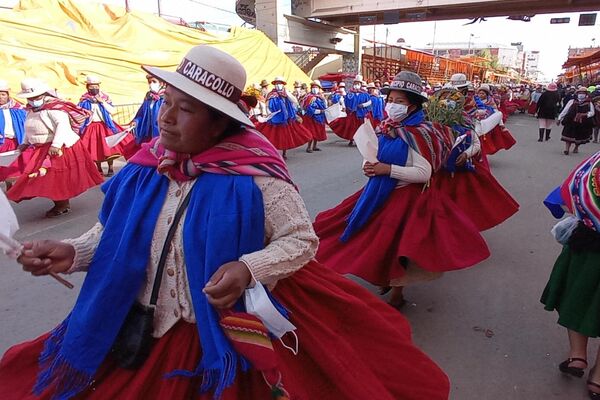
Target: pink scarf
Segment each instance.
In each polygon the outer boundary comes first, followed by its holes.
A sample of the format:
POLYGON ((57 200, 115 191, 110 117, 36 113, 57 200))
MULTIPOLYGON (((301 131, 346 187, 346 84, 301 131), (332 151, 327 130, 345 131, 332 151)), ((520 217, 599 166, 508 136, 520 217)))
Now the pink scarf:
POLYGON ((22 109, 24 108, 22 104, 11 98, 9 98, 9 100, 6 104, 2 105, 0 105, 0 109, 4 110, 5 109, 22 109))
POLYGON ((159 174, 168 174, 173 179, 179 181, 187 181, 199 176, 202 172, 218 174, 254 176, 274 177, 293 184, 285 163, 277 151, 268 140, 257 131, 250 128, 244 128, 240 133, 227 138, 218 144, 203 152, 195 155, 178 153, 165 149, 160 142, 160 138, 156 138, 150 142, 142 145, 142 149, 136 153, 130 162, 144 166, 156 167, 159 174))

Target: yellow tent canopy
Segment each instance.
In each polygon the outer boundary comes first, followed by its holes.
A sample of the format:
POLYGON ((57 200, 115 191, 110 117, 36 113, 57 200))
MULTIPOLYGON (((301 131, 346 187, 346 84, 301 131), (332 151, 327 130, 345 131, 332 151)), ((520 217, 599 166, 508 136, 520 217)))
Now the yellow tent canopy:
POLYGON ((87 75, 96 75, 102 79, 102 90, 108 93, 116 104, 139 103, 148 89, 141 65, 149 65, 174 70, 188 50, 194 45, 209 44, 228 52, 243 64, 248 74, 247 84, 283 75, 289 83, 296 80, 307 82, 311 80, 285 54, 260 31, 233 26, 228 36, 224 37, 173 24, 155 15, 139 12, 126 13, 124 8, 98 4, 80 4, 70 0, 21 0, 18 6, 11 10, 0 11, 0 22, 2 29, 0 35, 0 79, 8 81, 13 93, 20 91, 20 81, 25 77, 38 77, 57 90, 61 96, 76 102, 85 90, 85 79, 87 75))

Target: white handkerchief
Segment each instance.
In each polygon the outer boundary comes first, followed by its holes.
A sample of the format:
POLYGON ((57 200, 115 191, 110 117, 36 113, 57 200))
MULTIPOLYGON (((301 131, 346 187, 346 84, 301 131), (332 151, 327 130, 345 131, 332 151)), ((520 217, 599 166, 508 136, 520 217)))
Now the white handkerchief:
POLYGON ((329 123, 339 118, 343 118, 347 116, 347 114, 346 113, 342 111, 342 107, 340 103, 336 103, 324 110, 327 123, 329 123))
POLYGON ((3 217, 0 217, 0 233, 8 237, 12 237, 19 228, 18 220, 5 194, 0 190, 0 215, 3 217))
POLYGON ((377 163, 378 161, 377 157, 378 149, 378 139, 370 122, 367 118, 364 123, 359 127, 355 134, 353 138, 360 153, 365 160, 371 163, 377 163))
POLYGON ((107 142, 108 147, 114 147, 118 145, 127 135, 129 133, 130 129, 128 129, 121 132, 119 132, 105 138, 106 144, 107 142))
POLYGON ((12 150, 14 151, 3 152, 5 153, 0 153, 0 166, 6 166, 10 164, 19 156, 20 152, 17 150, 12 150))

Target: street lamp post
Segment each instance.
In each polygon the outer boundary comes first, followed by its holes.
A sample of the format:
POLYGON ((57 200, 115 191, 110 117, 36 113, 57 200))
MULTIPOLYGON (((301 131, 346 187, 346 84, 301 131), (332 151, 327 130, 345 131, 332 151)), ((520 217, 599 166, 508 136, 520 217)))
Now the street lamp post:
POLYGON ((470 55, 471 53, 471 41, 474 36, 475 35, 471 33, 469 37, 468 46, 468 51, 467 55, 470 55))

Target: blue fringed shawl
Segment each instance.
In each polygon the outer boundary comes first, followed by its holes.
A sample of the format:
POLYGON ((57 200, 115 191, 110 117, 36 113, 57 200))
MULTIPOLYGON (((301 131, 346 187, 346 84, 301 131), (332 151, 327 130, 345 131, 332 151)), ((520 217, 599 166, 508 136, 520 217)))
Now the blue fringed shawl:
MULTIPOLYGON (((348 224, 340 239, 343 242, 347 242, 353 234, 360 230, 368 221, 371 217, 386 201, 397 185, 398 180, 386 175, 377 175, 370 178, 350 215, 347 220, 348 224)), ((382 134, 378 136, 378 149, 377 160, 384 163, 405 166, 408 157, 409 145, 404 139, 395 135, 393 136, 382 134)), ((421 109, 409 116, 398 125, 403 126, 416 126, 421 124, 424 120, 424 114, 421 109)))
POLYGON ((156 100, 147 96, 137 113, 134 119, 135 125, 134 133, 136 142, 138 144, 148 141, 159 135, 158 120, 158 112, 164 100, 163 96, 156 100))
MULTIPOLYGON (((34 391, 39 394, 48 387, 54 387, 55 399, 66 400, 76 395, 86 388, 108 353, 126 316, 145 280, 151 242, 157 219, 165 199, 169 182, 165 176, 157 174, 155 168, 129 164, 112 179, 102 186, 106 196, 99 217, 104 230, 79 296, 71 314, 51 334, 40 357, 40 371, 34 391)), ((227 386, 234 382, 238 365, 245 371, 249 363, 236 353, 221 330, 217 313, 207 301, 202 289, 215 271, 225 263, 237 260, 242 255, 264 248, 264 210, 261 193, 251 176, 220 175, 205 173, 198 178, 192 189, 192 195, 183 226, 183 245, 192 301, 197 320, 203 355, 196 371, 175 371, 172 375, 203 376, 202 391, 214 390, 216 399, 227 386)))
MULTIPOLYGON (((22 144, 25 136, 24 131, 24 124, 26 117, 26 109, 21 109, 13 108, 9 110, 11 117, 12 124, 16 139, 18 144, 22 144)), ((4 144, 5 138, 5 127, 6 123, 4 113, 0 111, 0 145, 4 144)))
MULTIPOLYGON (((120 132, 114 123, 111 115, 106 109, 102 103, 98 103, 102 116, 104 122, 109 129, 114 133, 120 132)), ((88 99, 82 101, 78 104, 81 108, 92 111, 92 102, 88 99)), ((89 126, 92 120, 92 117, 88 117, 83 124, 80 129, 80 135, 82 135, 87 127, 89 126)))

